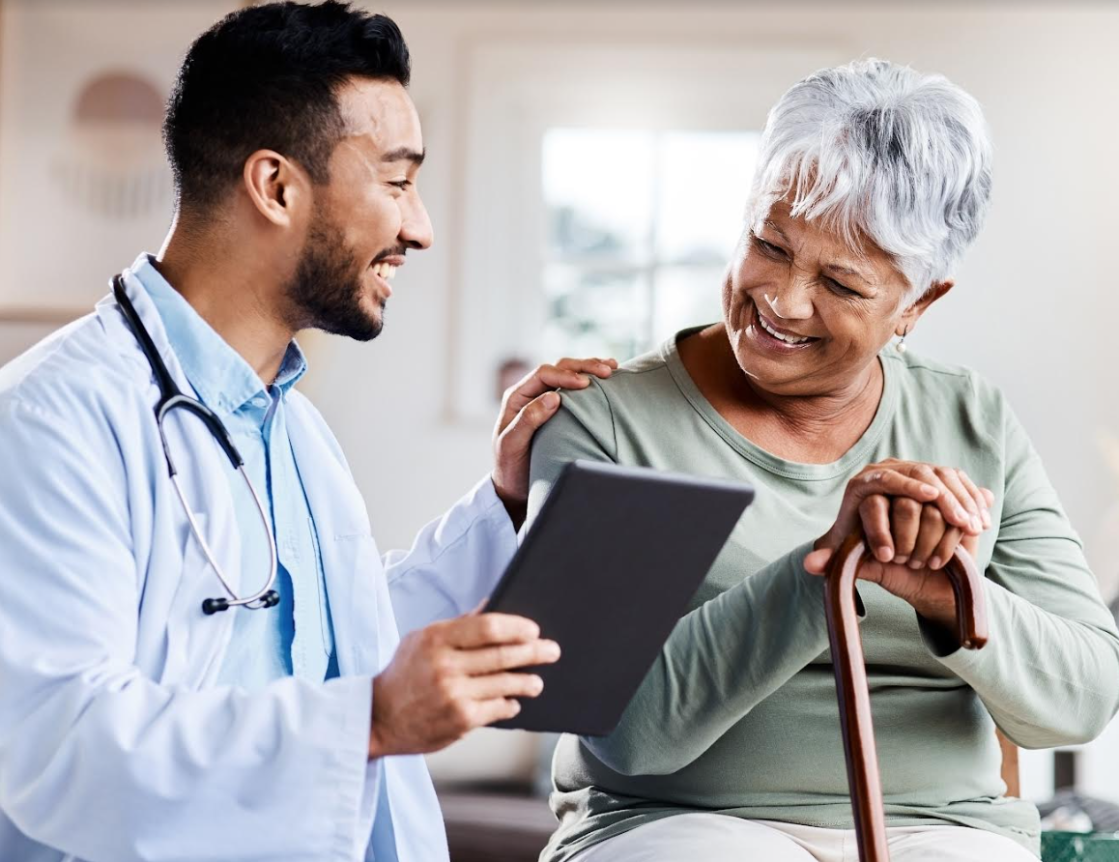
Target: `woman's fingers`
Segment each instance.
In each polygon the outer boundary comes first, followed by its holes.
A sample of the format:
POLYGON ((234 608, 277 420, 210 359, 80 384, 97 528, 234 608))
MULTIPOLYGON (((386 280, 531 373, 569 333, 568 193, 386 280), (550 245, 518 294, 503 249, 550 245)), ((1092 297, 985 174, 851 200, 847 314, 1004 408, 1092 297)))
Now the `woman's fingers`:
POLYGON ((938 570, 942 569, 955 553, 966 533, 956 528, 949 528, 945 532, 941 540, 928 558, 927 566, 931 569, 938 570))
POLYGON ((865 469, 848 483, 835 523, 815 544, 805 560, 805 569, 812 573, 822 575, 832 556, 847 536, 858 530, 863 533, 872 556, 881 562, 908 565, 914 569, 923 568, 934 558, 941 568, 964 536, 975 536, 991 526, 990 508, 994 501, 993 493, 977 486, 964 471, 930 464, 891 459, 865 469), (960 531, 960 535, 948 534, 953 529, 960 531))
POLYGON ((967 510, 964 500, 970 501, 970 496, 965 492, 956 478, 954 491, 943 479, 941 469, 927 464, 917 464, 913 466, 914 475, 923 481, 938 488, 937 506, 946 522, 966 530, 972 529, 972 513, 967 510))
POLYGON ((924 506, 921 513, 919 533, 912 553, 908 563, 909 567, 915 570, 923 568, 944 536, 946 531, 949 527, 939 509, 933 506, 924 506))
POLYGON ((987 494, 984 494, 984 489, 979 488, 964 470, 960 469, 955 471, 961 482, 974 501, 979 513, 982 529, 989 529, 992 525, 989 509, 994 497, 989 501, 987 494))
POLYGON ((890 521, 890 506, 888 498, 883 495, 873 495, 864 500, 858 509, 867 546, 874 555, 883 563, 893 559, 895 553, 890 521))
POLYGON ((974 533, 979 533, 984 529, 981 516, 982 508, 982 501, 977 489, 974 496, 961 477, 962 471, 943 468, 937 471, 944 484, 969 514, 969 523, 963 527, 974 533))
POLYGON ((905 564, 912 554, 919 534, 921 514, 923 508, 922 504, 910 498, 896 497, 891 500, 891 526, 894 544, 894 551, 893 562, 899 564, 905 564))
MULTIPOLYGON (((922 502, 930 502, 936 499, 941 492, 937 487, 889 468, 883 467, 864 472, 849 482, 836 520, 829 531, 816 542, 814 551, 828 549, 834 551, 839 547, 846 537, 862 526, 860 508, 866 499, 878 495, 890 497, 897 496, 911 497, 922 502)), ((805 564, 815 566, 821 558, 813 556, 805 564)))

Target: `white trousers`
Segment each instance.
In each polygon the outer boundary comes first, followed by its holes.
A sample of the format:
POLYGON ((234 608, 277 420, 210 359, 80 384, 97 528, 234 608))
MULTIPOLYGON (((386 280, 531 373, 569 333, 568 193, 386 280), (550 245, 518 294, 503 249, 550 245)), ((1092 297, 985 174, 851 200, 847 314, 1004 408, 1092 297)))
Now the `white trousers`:
MULTIPOLYGON (((571 862, 739 862, 859 862, 854 830, 832 829, 766 821, 752 821, 715 813, 688 813, 670 816, 641 826, 595 845, 572 858, 571 862)), ((938 824, 930 826, 891 827, 886 830, 891 862, 1039 862, 1036 857, 1013 840, 981 829, 938 824)))

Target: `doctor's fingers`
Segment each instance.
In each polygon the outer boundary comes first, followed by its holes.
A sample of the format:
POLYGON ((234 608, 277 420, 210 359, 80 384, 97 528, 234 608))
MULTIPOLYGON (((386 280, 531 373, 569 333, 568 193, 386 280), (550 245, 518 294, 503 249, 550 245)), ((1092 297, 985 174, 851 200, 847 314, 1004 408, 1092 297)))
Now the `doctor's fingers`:
POLYGON ((581 389, 589 385, 589 373, 601 378, 609 377, 618 364, 614 359, 572 359, 566 358, 554 365, 541 365, 515 385, 505 392, 499 424, 499 433, 516 417, 527 404, 546 392, 557 389, 581 389))
POLYGON ((544 683, 538 675, 523 673, 510 673, 506 672, 468 678, 461 683, 461 691, 469 698, 476 701, 484 701, 496 698, 507 698, 518 697, 535 698, 543 691, 544 683))
POLYGON ((512 718, 520 712, 522 706, 516 699, 496 698, 478 702, 474 715, 476 726, 485 726, 495 722, 512 718))
POLYGON ((527 489, 528 465, 531 441, 535 434, 558 410, 560 403, 558 394, 550 390, 531 401, 513 417, 511 421, 503 425, 497 437, 498 466, 510 463, 509 458, 514 459, 513 463, 523 464, 524 482, 527 489))
POLYGON ((436 639, 440 642, 459 649, 472 649, 507 644, 529 643, 538 639, 540 634, 539 626, 533 621, 521 616, 497 613, 470 614, 434 624, 423 630, 426 636, 436 639))
POLYGON ((558 644, 550 640, 538 640, 527 643, 497 646, 457 651, 455 658, 456 666, 470 676, 496 673, 500 671, 554 663, 560 658, 560 649, 558 644))

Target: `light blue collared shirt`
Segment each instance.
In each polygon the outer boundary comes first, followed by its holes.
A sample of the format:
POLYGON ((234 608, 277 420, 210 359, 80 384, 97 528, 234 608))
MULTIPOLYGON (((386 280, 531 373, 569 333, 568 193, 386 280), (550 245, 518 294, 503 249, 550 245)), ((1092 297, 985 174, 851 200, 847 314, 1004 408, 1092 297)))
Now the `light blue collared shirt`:
MULTIPOLYGON (((275 381, 267 387, 253 369, 160 274, 150 257, 134 271, 161 315, 170 343, 199 400, 220 416, 244 460, 246 471, 271 518, 278 554, 277 589, 281 604, 266 610, 231 609, 237 618, 218 682, 255 690, 287 675, 319 681, 338 675, 318 537, 288 437, 285 408, 286 395, 307 370, 305 358, 295 342, 290 343, 275 381)), ((267 540, 255 502, 238 473, 229 471, 242 550, 241 592, 248 595, 262 587, 270 567, 267 540)), ((190 501, 196 512, 206 513, 206 500, 190 501)), ((222 593, 215 577, 215 596, 222 593)))

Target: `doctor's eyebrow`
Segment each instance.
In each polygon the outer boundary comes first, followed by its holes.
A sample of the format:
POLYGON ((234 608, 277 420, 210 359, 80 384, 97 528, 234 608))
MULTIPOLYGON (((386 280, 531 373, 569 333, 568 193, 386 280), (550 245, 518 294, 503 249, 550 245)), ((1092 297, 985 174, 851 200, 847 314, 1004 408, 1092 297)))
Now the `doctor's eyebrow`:
POLYGON ((380 160, 384 163, 388 163, 400 161, 411 161, 417 168, 422 164, 426 156, 426 149, 423 151, 416 151, 406 146, 404 147, 399 147, 384 154, 380 160))

